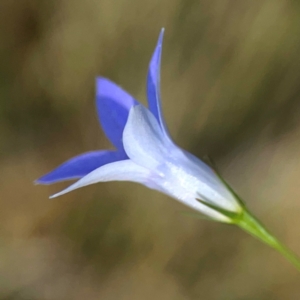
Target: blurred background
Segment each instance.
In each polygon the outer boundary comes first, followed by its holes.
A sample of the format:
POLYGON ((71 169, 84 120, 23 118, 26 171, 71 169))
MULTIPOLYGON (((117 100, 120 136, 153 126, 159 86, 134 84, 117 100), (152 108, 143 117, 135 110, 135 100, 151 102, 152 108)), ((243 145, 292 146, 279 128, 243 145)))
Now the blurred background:
POLYGON ((235 0, 87 0, 0 0, 0 278, 0 299, 53 300, 84 299, 152 299, 259 300, 300 299, 299 273, 277 253, 234 227, 196 219, 182 214, 187 208, 166 196, 133 183, 115 182, 92 185, 50 201, 48 196, 62 189, 66 183, 49 186, 34 186, 33 181, 66 160, 86 151, 111 147, 98 123, 95 107, 95 77, 99 75, 111 78, 145 104, 145 86, 147 67, 161 27, 166 27, 162 63, 162 93, 164 113, 172 135, 178 144, 200 157, 210 154, 223 175, 247 203, 248 207, 283 241, 300 255, 300 84, 300 5, 298 1, 286 0, 239 1, 235 0))

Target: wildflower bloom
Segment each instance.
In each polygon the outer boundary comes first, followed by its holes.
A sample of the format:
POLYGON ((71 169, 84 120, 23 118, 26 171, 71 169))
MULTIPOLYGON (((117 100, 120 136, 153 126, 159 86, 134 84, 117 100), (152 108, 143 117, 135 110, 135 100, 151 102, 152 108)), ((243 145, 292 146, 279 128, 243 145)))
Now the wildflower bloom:
POLYGON ((36 181, 40 184, 50 184, 61 181, 80 178, 79 180, 67 188, 51 197, 52 198, 59 196, 78 188, 99 182, 112 181, 133 181, 162 192, 180 201, 186 205, 218 221, 231 222, 230 213, 238 214, 243 210, 239 201, 223 182, 212 168, 191 154, 177 146, 169 135, 162 113, 160 94, 160 67, 163 33, 162 29, 158 42, 150 62, 147 79, 147 88, 148 108, 139 103, 130 95, 118 86, 109 80, 101 77, 96 79, 96 99, 98 115, 104 131, 117 150, 108 150, 89 152, 78 156, 66 162, 51 172, 36 181))
POLYGON ((99 118, 105 133, 116 149, 89 152, 78 156, 66 162, 51 172, 38 179, 35 183, 44 184, 50 184, 61 181, 75 179, 80 179, 64 190, 50 197, 53 198, 64 194, 78 188, 98 182, 113 181, 133 181, 162 192, 217 221, 231 223, 236 225, 278 251, 286 258, 300 271, 300 259, 288 248, 278 240, 247 210, 246 206, 218 174, 209 166, 188 152, 175 145, 169 134, 162 113, 160 94, 160 65, 163 34, 162 30, 156 47, 150 62, 147 79, 148 108, 139 103, 129 94, 108 79, 98 77, 96 84, 97 88, 96 99, 99 118))

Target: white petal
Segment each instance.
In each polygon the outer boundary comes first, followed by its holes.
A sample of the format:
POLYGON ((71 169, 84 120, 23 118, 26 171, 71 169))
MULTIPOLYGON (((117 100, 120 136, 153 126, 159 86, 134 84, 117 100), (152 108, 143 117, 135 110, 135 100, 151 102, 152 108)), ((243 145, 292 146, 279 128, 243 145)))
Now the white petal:
POLYGON ((151 186, 150 179, 150 172, 146 169, 136 164, 130 160, 122 160, 124 161, 113 162, 96 169, 76 182, 72 185, 60 192, 51 196, 50 198, 54 198, 69 192, 78 188, 99 182, 116 181, 131 181, 141 183, 148 186, 151 186))
POLYGON ((164 162, 165 158, 168 154, 168 143, 156 119, 148 109, 141 105, 138 105, 131 108, 129 115, 123 134, 123 142, 125 151, 131 160, 140 165, 151 170, 157 169, 155 168, 164 162))
MULTIPOLYGON (((203 190, 208 190, 208 193, 215 193, 209 186, 205 186, 202 182, 188 173, 183 169, 175 165, 171 166, 169 163, 162 172, 166 177, 156 180, 157 185, 159 185, 159 190, 193 209, 198 211, 209 216, 214 219, 225 222, 229 222, 230 221, 227 217, 199 202, 197 198, 204 200, 207 200, 201 198, 198 192, 199 188, 203 190)), ((216 198, 219 197, 216 193, 213 198, 208 201, 214 203, 215 203, 216 198)), ((216 205, 219 206, 218 200, 216 205)))

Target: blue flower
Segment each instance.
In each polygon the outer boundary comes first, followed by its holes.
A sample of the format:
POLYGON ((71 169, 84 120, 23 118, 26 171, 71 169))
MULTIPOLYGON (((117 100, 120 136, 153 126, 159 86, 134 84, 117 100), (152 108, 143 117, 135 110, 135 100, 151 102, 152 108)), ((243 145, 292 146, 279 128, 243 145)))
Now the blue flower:
POLYGON ((52 198, 59 196, 78 188, 99 182, 114 181, 133 181, 164 193, 178 200, 188 206, 206 215, 215 220, 231 223, 230 214, 238 215, 243 209, 240 202, 224 183, 212 168, 191 154, 182 149, 175 144, 169 134, 162 113, 160 94, 160 65, 163 36, 164 30, 162 30, 159 37, 158 42, 150 62, 147 79, 148 108, 139 103, 130 95, 118 86, 106 78, 98 78, 96 83, 97 89, 96 95, 97 109, 102 128, 116 149, 90 152, 80 155, 66 162, 51 172, 38 179, 37 184, 50 184, 61 181, 75 179, 80 179, 67 188, 51 197, 52 198))

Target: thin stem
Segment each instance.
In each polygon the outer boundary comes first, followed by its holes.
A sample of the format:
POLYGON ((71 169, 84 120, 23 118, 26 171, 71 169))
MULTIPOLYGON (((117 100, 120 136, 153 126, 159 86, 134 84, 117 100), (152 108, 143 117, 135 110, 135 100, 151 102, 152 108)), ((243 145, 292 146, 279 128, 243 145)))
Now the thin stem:
POLYGON ((267 244, 278 251, 300 271, 300 260, 298 256, 287 247, 283 244, 270 233, 257 219, 246 210, 239 216, 239 218, 235 220, 236 225, 237 225, 245 231, 267 244))

